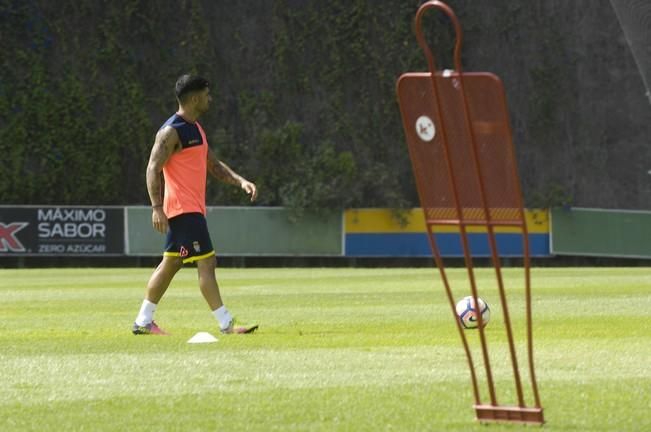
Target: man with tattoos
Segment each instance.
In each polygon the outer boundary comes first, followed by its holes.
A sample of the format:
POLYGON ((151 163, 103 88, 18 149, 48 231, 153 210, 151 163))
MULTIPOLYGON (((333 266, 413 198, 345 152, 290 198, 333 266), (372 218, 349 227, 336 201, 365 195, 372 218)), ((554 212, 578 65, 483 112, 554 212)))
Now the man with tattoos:
POLYGON ((218 322, 222 333, 252 333, 258 326, 235 327, 232 316, 223 304, 215 275, 216 259, 206 223, 205 193, 207 173, 224 182, 238 186, 251 196, 251 201, 255 200, 257 193, 256 185, 236 173, 217 157, 208 145, 205 133, 197 119, 208 110, 212 99, 208 81, 201 77, 185 74, 176 81, 175 91, 179 106, 178 111, 165 122, 156 135, 146 172, 146 183, 152 206, 152 224, 156 230, 167 235, 165 251, 162 260, 149 279, 144 300, 133 326, 132 334, 168 334, 154 323, 153 317, 156 307, 175 275, 184 263, 196 262, 201 292, 218 322), (161 172, 164 179, 164 194, 162 189, 161 172))

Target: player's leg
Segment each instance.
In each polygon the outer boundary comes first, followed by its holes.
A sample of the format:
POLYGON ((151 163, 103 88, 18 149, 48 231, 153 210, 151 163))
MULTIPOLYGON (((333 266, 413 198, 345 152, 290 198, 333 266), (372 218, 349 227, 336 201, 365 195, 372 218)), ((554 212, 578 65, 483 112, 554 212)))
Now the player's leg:
POLYGON ((196 261, 198 273, 199 285, 203 296, 213 313, 219 324, 221 332, 226 334, 237 333, 241 334, 254 332, 258 327, 257 325, 241 327, 235 327, 233 318, 223 303, 215 274, 216 263, 216 259, 214 255, 204 258, 196 261))
POLYGON ((196 261, 198 272, 198 280, 201 293, 212 311, 216 310, 223 306, 223 304, 215 274, 216 261, 216 257, 213 255, 210 257, 196 261))
POLYGON ((165 334, 165 332, 156 325, 153 319, 154 313, 160 300, 166 291, 175 275, 182 266, 183 263, 180 257, 172 256, 164 256, 161 262, 154 271, 149 280, 147 285, 145 297, 135 321, 132 332, 135 334, 165 334))
POLYGON ((157 304, 165 293, 176 273, 182 268, 183 264, 181 257, 171 256, 164 256, 161 262, 151 276, 148 282, 146 292, 146 299, 151 302, 157 304))
POLYGON ((166 242, 164 255, 161 262, 154 271, 148 282, 144 299, 139 312, 134 323, 132 332, 135 334, 167 334, 154 323, 153 316, 159 302, 169 286, 174 276, 183 265, 182 248, 184 235, 186 230, 183 214, 168 220, 169 228, 166 237, 166 242))

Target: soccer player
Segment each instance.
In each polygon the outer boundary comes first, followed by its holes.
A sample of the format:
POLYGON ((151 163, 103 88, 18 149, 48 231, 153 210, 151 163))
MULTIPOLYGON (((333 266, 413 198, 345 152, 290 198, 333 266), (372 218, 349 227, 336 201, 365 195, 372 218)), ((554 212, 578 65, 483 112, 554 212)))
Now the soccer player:
POLYGON ((162 260, 149 279, 144 300, 131 331, 136 335, 149 334, 167 334, 152 319, 158 304, 173 278, 184 263, 196 262, 200 290, 218 322, 222 333, 252 333, 258 326, 235 327, 232 316, 223 304, 215 275, 216 259, 206 222, 205 194, 207 172, 221 181, 238 186, 251 196, 251 201, 256 200, 257 192, 256 185, 239 175, 217 158, 208 145, 205 133, 197 119, 208 110, 212 99, 208 81, 202 77, 186 74, 177 79, 175 91, 179 106, 178 111, 165 122, 157 133, 146 171, 146 183, 152 206, 152 222, 154 229, 167 235, 165 249, 162 260), (164 194, 162 192, 161 171, 164 178, 164 194))

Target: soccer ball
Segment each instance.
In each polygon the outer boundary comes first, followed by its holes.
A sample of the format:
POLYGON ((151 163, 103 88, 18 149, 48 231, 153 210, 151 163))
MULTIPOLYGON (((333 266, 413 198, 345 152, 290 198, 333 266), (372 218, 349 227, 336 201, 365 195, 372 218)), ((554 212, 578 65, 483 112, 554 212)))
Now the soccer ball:
MULTIPOLYGON (((472 296, 465 297, 456 304, 456 312, 462 326, 466 329, 473 329, 478 327, 478 320, 476 308, 474 306, 474 300, 472 296)), ((490 320, 490 310, 488 304, 482 299, 478 297, 479 308, 481 312, 484 328, 490 320)))

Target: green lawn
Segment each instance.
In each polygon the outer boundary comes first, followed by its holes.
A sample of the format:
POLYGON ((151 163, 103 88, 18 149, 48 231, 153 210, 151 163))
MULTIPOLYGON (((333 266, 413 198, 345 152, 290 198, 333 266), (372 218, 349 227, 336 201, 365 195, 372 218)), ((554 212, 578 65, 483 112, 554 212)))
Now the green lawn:
MULTIPOLYGON (((180 272, 157 310, 156 320, 172 337, 132 336, 129 330, 140 304, 150 269, 94 269, 0 270, 0 430, 85 431, 232 430, 456 431, 521 430, 523 425, 479 425, 475 420, 468 367, 436 269, 218 269, 218 276, 227 305, 240 321, 260 323, 257 334, 221 336, 196 284, 196 270, 188 267, 180 272), (220 339, 214 344, 192 345, 185 343, 197 331, 209 331, 220 339)), ((579 269, 533 269, 535 356, 540 392, 547 422, 544 430, 601 431, 651 431, 651 268, 583 268, 579 269)), ((512 373, 506 358, 502 319, 492 271, 480 270, 481 295, 491 305, 492 317, 487 329, 499 402, 514 404, 512 373)), ((509 305, 518 338, 524 333, 522 271, 508 268, 509 305)), ((449 272, 457 297, 468 293, 463 269, 449 272)), ((476 331, 469 331, 478 373, 483 378, 476 331)), ((524 366, 523 381, 529 383, 524 366)))

